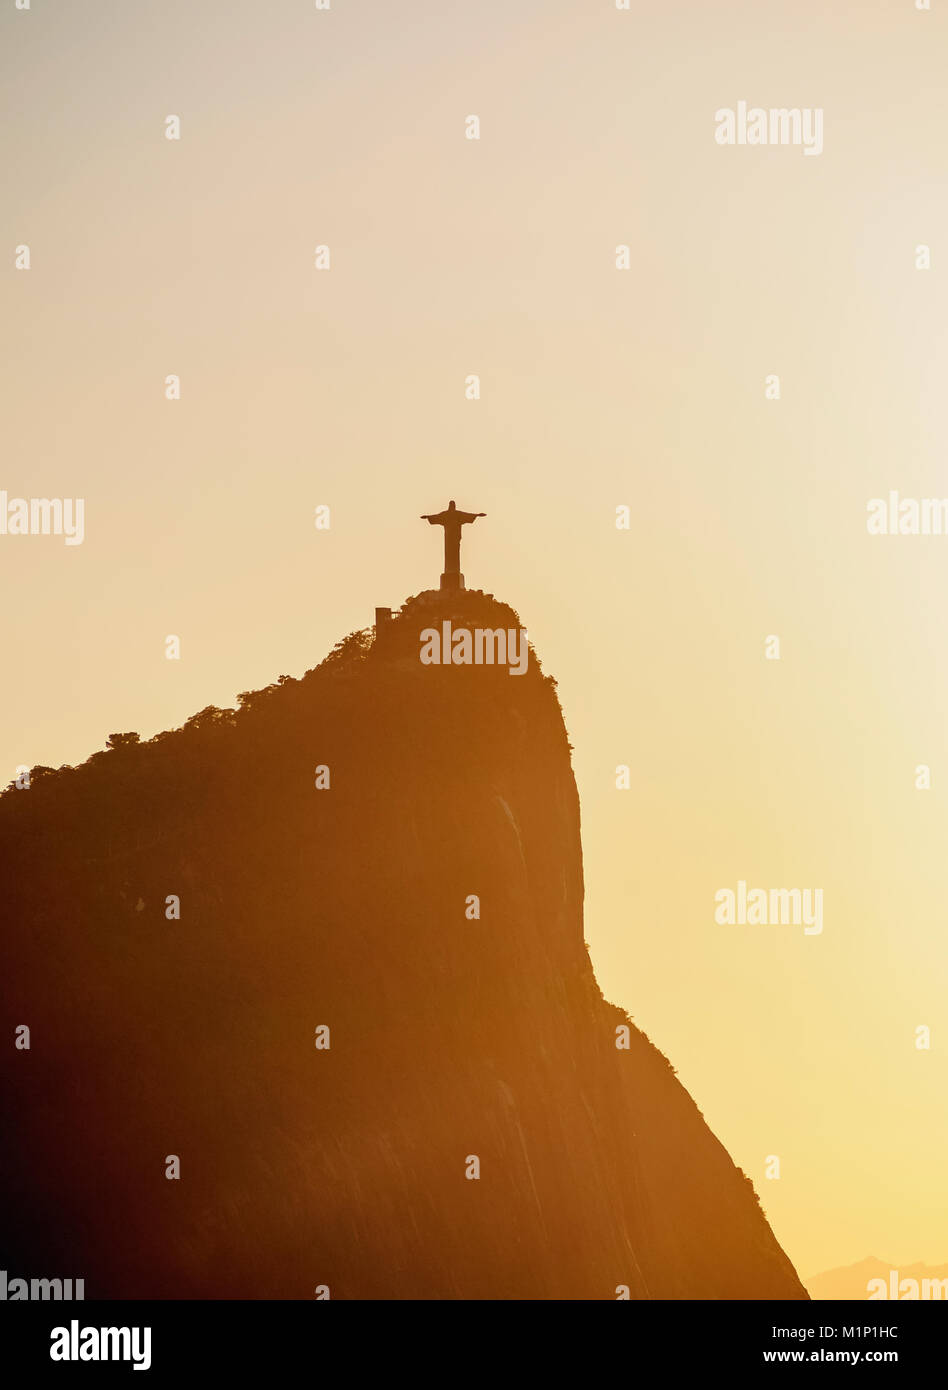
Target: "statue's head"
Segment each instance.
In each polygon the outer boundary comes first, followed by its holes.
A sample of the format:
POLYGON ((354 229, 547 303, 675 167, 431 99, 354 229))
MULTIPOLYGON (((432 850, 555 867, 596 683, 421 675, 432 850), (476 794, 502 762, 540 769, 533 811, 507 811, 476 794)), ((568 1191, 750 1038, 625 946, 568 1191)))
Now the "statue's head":
POLYGON ((453 499, 449 501, 449 505, 448 510, 456 510, 456 505, 453 499))

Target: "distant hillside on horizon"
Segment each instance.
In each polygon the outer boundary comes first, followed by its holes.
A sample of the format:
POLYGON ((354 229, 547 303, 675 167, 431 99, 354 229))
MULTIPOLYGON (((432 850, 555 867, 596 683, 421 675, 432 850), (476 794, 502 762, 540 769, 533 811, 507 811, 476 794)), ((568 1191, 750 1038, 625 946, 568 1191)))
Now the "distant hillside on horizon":
POLYGON ((870 1300, 869 1285, 872 1280, 881 1279, 885 1282, 887 1296, 891 1296, 893 1286, 892 1271, 897 1271, 899 1285, 902 1280, 914 1280, 919 1286, 918 1295, 914 1294, 910 1287, 901 1289, 899 1296, 900 1301, 916 1296, 948 1299, 948 1264, 930 1267, 920 1263, 908 1266, 897 1266, 871 1256, 851 1265, 833 1269, 807 1278, 804 1283, 812 1300, 870 1300), (924 1281, 945 1282, 943 1291, 936 1287, 926 1294, 924 1281))

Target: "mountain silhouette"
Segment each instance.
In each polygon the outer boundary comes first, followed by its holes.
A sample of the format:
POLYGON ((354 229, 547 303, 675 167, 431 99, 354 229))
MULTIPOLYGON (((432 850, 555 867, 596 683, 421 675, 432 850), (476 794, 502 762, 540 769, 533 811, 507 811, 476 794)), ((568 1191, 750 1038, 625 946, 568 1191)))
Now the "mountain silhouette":
POLYGON ((7 1037, 28 1024, 30 1049, 3 1048, 0 1263, 15 1275, 85 1277, 87 1298, 310 1298, 322 1286, 335 1298, 495 1298, 640 1299, 804 1299, 808 1296, 766 1222, 750 1181, 731 1161, 663 1056, 599 990, 584 942, 580 807, 556 688, 532 654, 521 678, 501 666, 423 666, 418 633, 432 623, 519 629, 517 613, 485 594, 463 590, 413 597, 378 633, 352 633, 309 673, 239 696, 237 709, 210 708, 147 742, 122 733, 78 768, 34 769, 30 786, 0 795, 0 863, 8 893, 7 967, 0 988, 7 1037), (181 1176, 165 1177, 173 1155, 181 1176))
MULTIPOLYGON (((920 1298, 940 1301, 948 1297, 948 1265, 928 1266, 922 1263, 901 1266, 870 1256, 856 1263, 822 1272, 807 1279, 806 1286, 811 1298, 817 1300, 870 1300, 870 1285, 873 1280, 882 1281, 886 1299, 890 1298, 895 1294, 897 1301, 920 1298), (915 1288, 902 1281, 914 1281, 915 1288)), ((878 1298, 881 1292, 877 1284, 871 1291, 878 1298)))

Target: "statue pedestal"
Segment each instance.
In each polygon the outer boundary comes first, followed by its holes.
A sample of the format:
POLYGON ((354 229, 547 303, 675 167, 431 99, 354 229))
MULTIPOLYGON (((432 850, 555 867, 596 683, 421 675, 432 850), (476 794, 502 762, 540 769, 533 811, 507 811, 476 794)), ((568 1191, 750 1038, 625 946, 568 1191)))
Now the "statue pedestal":
POLYGON ((440 587, 441 591, 451 591, 464 590, 465 587, 463 574, 457 573, 442 573, 440 577, 440 587))

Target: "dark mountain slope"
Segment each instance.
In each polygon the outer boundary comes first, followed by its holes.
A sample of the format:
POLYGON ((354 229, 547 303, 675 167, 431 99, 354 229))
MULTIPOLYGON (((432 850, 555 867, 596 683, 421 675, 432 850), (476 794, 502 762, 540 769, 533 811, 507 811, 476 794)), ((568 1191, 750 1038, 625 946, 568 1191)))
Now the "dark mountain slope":
POLYGON ((422 667, 418 631, 452 613, 457 624, 519 627, 516 614, 485 596, 467 593, 449 600, 411 600, 378 646, 356 634, 306 677, 242 697, 239 711, 204 710, 179 731, 96 754, 80 768, 35 774, 31 788, 0 797, 0 865, 7 894, 2 1001, 3 1057, 0 1263, 14 1274, 85 1277, 87 1297, 309 1297, 322 1284, 337 1298, 613 1298, 624 1283, 636 1298, 806 1298, 762 1215, 749 1180, 735 1168, 660 1053, 633 1027, 629 1051, 614 1046, 626 1014, 602 1000, 584 945, 579 805, 556 690, 533 661, 522 678, 492 667, 422 667), (32 1049, 13 1050, 13 1029, 28 1023, 32 1049), (181 1180, 165 1179, 168 1154, 181 1157, 181 1180), (329 765, 331 788, 314 788, 316 766, 329 765), (181 920, 167 920, 166 897, 180 896, 181 920), (313 1045, 319 1024, 331 1028, 329 1051, 313 1045), (480 1158, 480 1180, 464 1178, 469 1155, 480 1158), (480 920, 466 917, 466 899, 479 895, 480 920))

